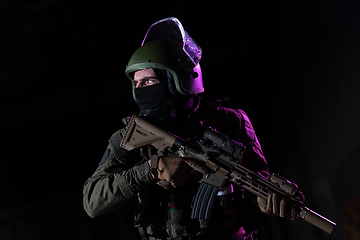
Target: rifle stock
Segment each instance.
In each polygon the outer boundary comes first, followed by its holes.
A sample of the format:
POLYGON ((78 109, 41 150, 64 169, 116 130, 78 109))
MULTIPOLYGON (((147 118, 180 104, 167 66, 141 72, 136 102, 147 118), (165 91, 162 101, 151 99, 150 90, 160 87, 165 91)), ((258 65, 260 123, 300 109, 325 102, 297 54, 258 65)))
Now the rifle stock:
POLYGON ((298 195, 299 191, 296 185, 276 174, 272 174, 269 180, 257 173, 253 172, 241 165, 242 157, 245 151, 245 147, 226 136, 212 129, 207 130, 204 134, 204 138, 202 142, 197 141, 195 142, 185 141, 169 133, 164 131, 134 114, 127 126, 122 140, 120 146, 128 150, 151 144, 158 149, 163 150, 170 148, 178 152, 181 157, 191 157, 206 164, 213 172, 204 176, 200 183, 203 183, 200 187, 195 200, 192 216, 202 218, 210 218, 212 202, 216 196, 216 192, 213 187, 220 188, 225 180, 228 179, 242 188, 263 199, 267 199, 270 194, 276 193, 287 199, 291 207, 300 211, 300 218, 306 221, 328 233, 331 234, 336 224, 317 213, 311 210, 303 205, 303 199, 298 195), (202 186, 204 183, 213 188, 202 186))
POLYGON ((125 133, 120 144, 120 146, 130 151, 130 150, 151 144, 158 149, 163 150, 168 147, 177 146, 181 146, 183 142, 181 139, 166 132, 136 115, 133 115, 128 124, 126 128, 125 133))

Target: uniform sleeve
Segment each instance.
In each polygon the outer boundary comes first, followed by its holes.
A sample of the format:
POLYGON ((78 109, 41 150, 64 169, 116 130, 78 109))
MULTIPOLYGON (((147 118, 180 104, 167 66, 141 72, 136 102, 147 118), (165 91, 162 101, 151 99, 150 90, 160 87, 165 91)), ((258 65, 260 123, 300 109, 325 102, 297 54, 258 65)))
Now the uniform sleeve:
POLYGON ((85 210, 90 217, 99 217, 110 213, 122 206, 136 195, 140 191, 151 185, 154 181, 151 175, 149 166, 145 158, 139 161, 139 155, 138 151, 133 150, 129 152, 124 149, 120 153, 114 154, 116 153, 108 148, 98 168, 95 172, 85 183, 83 189, 83 205, 85 210))
POLYGON ((269 175, 268 165, 263 153, 261 146, 258 140, 254 129, 247 114, 242 110, 238 109, 220 108, 220 121, 218 122, 224 123, 218 125, 218 130, 233 138, 235 140, 241 143, 246 147, 246 151, 244 155, 243 160, 241 164, 245 167, 255 172, 259 172, 261 174, 265 177, 268 177, 269 175))
POLYGON ((242 117, 240 118, 242 131, 241 137, 246 143, 247 147, 247 151, 245 154, 242 164, 253 171, 258 172, 264 177, 268 177, 269 175, 268 165, 259 142, 252 124, 251 123, 249 118, 243 110, 237 109, 236 111, 242 117))

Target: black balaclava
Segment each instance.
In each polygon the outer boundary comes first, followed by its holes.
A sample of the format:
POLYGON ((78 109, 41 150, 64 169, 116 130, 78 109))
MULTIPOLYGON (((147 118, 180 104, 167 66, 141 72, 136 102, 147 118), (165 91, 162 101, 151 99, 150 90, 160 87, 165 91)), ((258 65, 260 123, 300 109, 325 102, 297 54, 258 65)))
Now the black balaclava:
POLYGON ((171 95, 168 89, 168 87, 167 82, 160 82, 160 83, 145 87, 137 88, 135 90, 135 94, 138 106, 139 106, 140 110, 154 109, 158 107, 164 103, 169 99, 171 98, 171 95))
POLYGON ((153 69, 156 75, 159 80, 159 83, 147 87, 135 88, 135 95, 138 107, 140 108, 140 116, 145 116, 151 118, 160 120, 165 121, 169 120, 171 116, 171 111, 174 100, 174 95, 176 91, 173 86, 173 79, 172 75, 168 71, 164 70, 153 69))
POLYGON ((200 98, 196 97, 197 101, 195 101, 195 95, 189 95, 185 96, 177 92, 172 74, 168 71, 164 70, 153 69, 156 75, 159 80, 159 83, 146 87, 139 88, 135 88, 135 95, 137 103, 140 109, 139 115, 156 120, 158 120, 164 124, 165 129, 170 120, 174 120, 185 114, 186 115, 191 112, 198 103, 199 99, 200 98))

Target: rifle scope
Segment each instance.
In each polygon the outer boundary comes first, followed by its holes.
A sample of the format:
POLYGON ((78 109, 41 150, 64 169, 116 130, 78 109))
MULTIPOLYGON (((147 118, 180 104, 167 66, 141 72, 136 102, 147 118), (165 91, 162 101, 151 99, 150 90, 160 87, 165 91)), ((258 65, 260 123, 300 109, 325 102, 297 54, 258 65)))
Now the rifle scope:
POLYGON ((212 142, 215 147, 217 147, 222 150, 236 158, 236 159, 240 161, 241 160, 244 153, 245 153, 246 147, 239 143, 229 138, 230 137, 216 130, 217 129, 209 128, 204 132, 203 137, 206 140, 208 140, 212 142))

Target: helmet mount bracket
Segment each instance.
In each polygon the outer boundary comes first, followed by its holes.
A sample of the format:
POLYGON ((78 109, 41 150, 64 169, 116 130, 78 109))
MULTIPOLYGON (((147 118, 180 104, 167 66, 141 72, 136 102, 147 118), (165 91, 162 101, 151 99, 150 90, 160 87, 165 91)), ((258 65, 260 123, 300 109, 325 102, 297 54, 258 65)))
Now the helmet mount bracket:
POLYGON ((186 72, 191 73, 195 72, 193 70, 193 69, 195 66, 195 65, 191 60, 189 56, 183 51, 182 51, 180 55, 178 60, 180 64, 186 71, 186 72))

